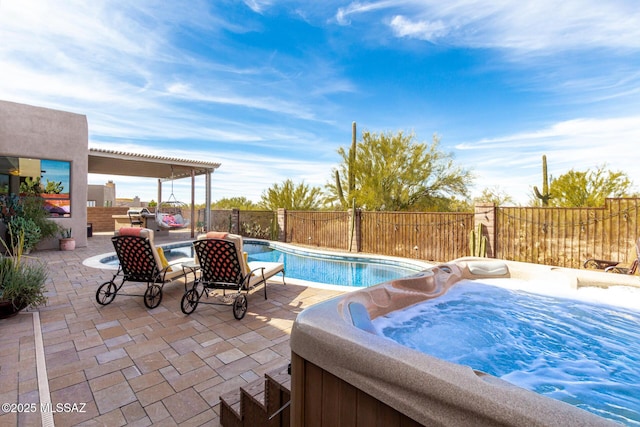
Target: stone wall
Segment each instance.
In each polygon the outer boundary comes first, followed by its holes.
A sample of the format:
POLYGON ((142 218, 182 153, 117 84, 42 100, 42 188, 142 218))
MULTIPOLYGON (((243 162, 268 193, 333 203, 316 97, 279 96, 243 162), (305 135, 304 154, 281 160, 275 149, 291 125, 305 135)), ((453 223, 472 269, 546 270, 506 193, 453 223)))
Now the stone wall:
POLYGON ((127 207, 87 207, 87 223, 92 225, 93 232, 113 232, 115 229, 115 222, 112 216, 115 215, 126 215, 129 208, 127 207))

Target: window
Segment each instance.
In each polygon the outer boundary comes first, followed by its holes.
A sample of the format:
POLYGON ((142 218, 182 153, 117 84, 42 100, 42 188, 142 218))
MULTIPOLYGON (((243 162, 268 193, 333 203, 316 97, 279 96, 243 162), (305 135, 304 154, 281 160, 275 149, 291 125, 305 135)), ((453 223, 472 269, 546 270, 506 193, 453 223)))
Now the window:
POLYGON ((14 193, 23 195, 28 194, 38 194, 43 198, 45 207, 52 217, 71 217, 71 189, 70 162, 46 159, 37 159, 0 156, 0 194, 14 193))

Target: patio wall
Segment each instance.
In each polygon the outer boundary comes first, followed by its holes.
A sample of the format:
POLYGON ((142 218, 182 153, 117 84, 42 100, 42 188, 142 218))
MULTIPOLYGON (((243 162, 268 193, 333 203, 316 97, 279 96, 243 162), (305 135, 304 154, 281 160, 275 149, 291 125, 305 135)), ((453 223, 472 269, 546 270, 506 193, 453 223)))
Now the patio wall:
POLYGON ((115 229, 115 222, 112 216, 115 215, 126 215, 129 208, 127 207, 87 207, 87 223, 92 225, 93 232, 113 232, 115 229))

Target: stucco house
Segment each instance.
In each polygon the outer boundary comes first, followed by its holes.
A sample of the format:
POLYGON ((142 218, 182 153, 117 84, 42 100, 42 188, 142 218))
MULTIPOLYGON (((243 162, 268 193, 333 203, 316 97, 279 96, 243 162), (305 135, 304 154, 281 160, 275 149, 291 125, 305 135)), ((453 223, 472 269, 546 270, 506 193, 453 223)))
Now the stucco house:
MULTIPOLYGON (((72 229, 77 246, 86 246, 87 242, 86 230, 87 222, 86 202, 87 198, 88 140, 88 130, 87 117, 84 115, 4 101, 0 101, 0 193, 19 192, 20 183, 28 179, 41 178, 43 185, 50 181, 58 192, 45 194, 52 219, 64 227, 72 229)), ((58 242, 55 238, 39 243, 38 248, 49 249, 57 247, 58 242)))

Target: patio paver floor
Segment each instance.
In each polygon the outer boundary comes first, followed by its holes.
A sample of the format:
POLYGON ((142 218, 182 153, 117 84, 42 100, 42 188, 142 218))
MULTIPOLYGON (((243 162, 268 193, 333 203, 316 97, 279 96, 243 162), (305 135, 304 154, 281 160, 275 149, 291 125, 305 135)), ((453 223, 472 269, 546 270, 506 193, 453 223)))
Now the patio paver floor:
MULTIPOLYGON (((269 286, 269 299, 265 301, 260 289, 248 296, 249 308, 244 320, 235 320, 230 306, 199 306, 195 312, 186 317, 180 310, 180 300, 184 291, 182 282, 164 286, 162 304, 152 311, 146 308, 141 297, 118 296, 108 306, 100 306, 94 298, 98 285, 112 278, 113 272, 84 266, 81 261, 91 256, 113 251, 109 233, 95 233, 86 247, 70 251, 37 251, 32 254, 49 265, 48 293, 49 303, 38 310, 39 325, 33 313, 27 311, 9 319, 0 320, 0 403, 13 404, 15 412, 0 411, 0 425, 47 425, 52 420, 58 426, 93 425, 210 425, 219 425, 219 396, 261 377, 268 371, 288 363, 290 329, 297 314, 310 305, 337 295, 337 291, 278 283, 278 277, 269 286), (40 333, 42 343, 41 358, 46 364, 46 377, 38 378, 37 343, 40 333), (45 414, 40 411, 41 399, 48 400, 58 412, 45 414)), ((172 232, 167 236, 156 236, 156 242, 191 240, 188 232, 172 232)), ((123 289, 131 290, 136 284, 126 283, 123 289)))

